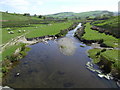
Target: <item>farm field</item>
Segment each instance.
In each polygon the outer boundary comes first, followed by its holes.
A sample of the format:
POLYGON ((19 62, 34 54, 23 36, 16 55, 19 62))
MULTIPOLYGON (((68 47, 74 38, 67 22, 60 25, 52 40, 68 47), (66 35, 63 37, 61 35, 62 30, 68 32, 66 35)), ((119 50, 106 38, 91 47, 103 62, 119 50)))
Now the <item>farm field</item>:
POLYGON ((60 32, 60 30, 62 30, 66 29, 72 25, 74 23, 70 22, 67 22, 63 23, 55 23, 57 24, 53 23, 49 25, 39 24, 33 24, 32 26, 28 27, 23 27, 19 28, 19 27, 10 28, 12 30, 8 31, 7 29, 9 28, 4 28, 2 30, 3 37, 2 35, 2 42, 3 44, 6 43, 13 38, 14 38, 23 34, 26 34, 25 36, 27 37, 25 38, 30 38, 43 36, 48 35, 54 35, 60 32), (12 31, 14 32, 14 34, 10 34, 7 32, 9 32, 12 31), (18 31, 21 30, 21 32, 18 31), (25 33, 24 31, 25 29, 25 33))

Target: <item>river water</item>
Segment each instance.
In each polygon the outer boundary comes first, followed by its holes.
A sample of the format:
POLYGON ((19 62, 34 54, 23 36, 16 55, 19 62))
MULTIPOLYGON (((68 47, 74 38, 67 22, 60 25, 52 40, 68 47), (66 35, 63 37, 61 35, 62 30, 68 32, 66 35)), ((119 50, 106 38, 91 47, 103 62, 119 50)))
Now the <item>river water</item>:
POLYGON ((98 77, 97 74, 92 72, 86 68, 86 63, 91 60, 87 55, 87 49, 88 51, 91 47, 84 44, 74 37, 74 32, 82 25, 80 24, 73 30, 69 31, 67 35, 64 37, 59 39, 53 40, 48 41, 48 43, 45 43, 43 42, 28 46, 32 49, 28 52, 28 55, 19 61, 18 65, 15 66, 8 74, 3 80, 3 85, 8 86, 12 88, 117 88, 117 86, 115 82, 111 80, 106 80, 108 79, 98 77), (80 47, 80 45, 84 46, 85 47, 80 47))

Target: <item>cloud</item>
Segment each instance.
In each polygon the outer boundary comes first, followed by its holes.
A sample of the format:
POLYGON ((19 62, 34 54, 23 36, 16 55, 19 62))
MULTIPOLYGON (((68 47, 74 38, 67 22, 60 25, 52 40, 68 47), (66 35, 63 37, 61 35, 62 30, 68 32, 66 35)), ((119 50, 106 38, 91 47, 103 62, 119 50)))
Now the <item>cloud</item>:
POLYGON ((4 0, 1 2, 0 3, 1 4, 13 6, 19 6, 24 5, 28 5, 30 3, 26 0, 4 0))
MULTIPOLYGON (((1 2, 0 0, 0 5, 9 7, 18 12, 22 12, 21 13, 33 11, 33 10, 38 9, 39 6, 43 4, 43 2, 39 0, 2 0, 1 2)), ((9 9, 9 8, 8 7, 8 9, 9 9)))
POLYGON ((66 12, 72 11, 73 12, 83 12, 88 11, 99 10, 103 10, 116 11, 118 10, 118 6, 117 5, 119 0, 0 0, 0 10, 6 11, 8 10, 10 12, 25 13, 25 12, 33 14, 47 14, 51 13, 66 12))

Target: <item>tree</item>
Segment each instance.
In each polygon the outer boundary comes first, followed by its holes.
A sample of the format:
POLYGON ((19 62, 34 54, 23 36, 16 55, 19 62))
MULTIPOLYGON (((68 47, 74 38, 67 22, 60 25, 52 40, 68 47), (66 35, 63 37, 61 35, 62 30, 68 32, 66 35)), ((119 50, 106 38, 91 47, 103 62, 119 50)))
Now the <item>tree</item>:
POLYGON ((8 13, 8 11, 5 12, 8 13))
POLYGON ((30 14, 28 13, 24 13, 23 16, 30 16, 30 14))
POLYGON ((38 18, 42 18, 42 15, 39 15, 38 18))
POLYGON ((34 14, 34 18, 35 17, 38 15, 34 14))
POLYGON ((43 19, 45 20, 46 18, 44 15, 43 19))
POLYGON ((64 17, 64 20, 68 20, 67 16, 65 19, 64 17))
POLYGON ((81 17, 78 17, 79 20, 81 20, 81 17))

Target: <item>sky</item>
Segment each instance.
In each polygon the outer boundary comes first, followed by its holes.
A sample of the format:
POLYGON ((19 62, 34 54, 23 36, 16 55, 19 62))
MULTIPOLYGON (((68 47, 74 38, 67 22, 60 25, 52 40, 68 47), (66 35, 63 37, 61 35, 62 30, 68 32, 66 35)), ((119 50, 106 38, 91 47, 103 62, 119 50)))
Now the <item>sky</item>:
POLYGON ((62 12, 74 12, 76 13, 89 11, 102 10, 114 11, 118 11, 118 4, 119 0, 0 0, 0 11, 5 11, 3 12, 7 11, 11 13, 30 13, 32 15, 36 14, 39 15, 44 15, 57 13, 62 12))

